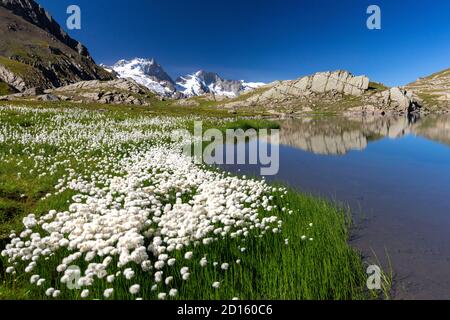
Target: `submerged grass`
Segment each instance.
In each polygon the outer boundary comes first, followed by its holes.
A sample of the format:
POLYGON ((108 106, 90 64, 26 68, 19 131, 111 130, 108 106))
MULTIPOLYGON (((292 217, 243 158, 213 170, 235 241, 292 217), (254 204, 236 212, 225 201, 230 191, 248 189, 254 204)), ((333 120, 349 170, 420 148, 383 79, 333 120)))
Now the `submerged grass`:
MULTIPOLYGON (((302 194, 292 190, 285 191, 275 186, 271 192, 274 210, 270 212, 260 212, 261 216, 275 215, 284 222, 280 233, 267 232, 262 238, 249 236, 245 241, 229 238, 204 246, 195 247, 193 259, 183 262, 196 277, 184 282, 180 273, 176 274, 172 283, 179 291, 176 299, 229 299, 236 297, 243 299, 362 299, 371 298, 365 289, 366 277, 360 255, 348 245, 351 220, 348 213, 327 201, 302 194), (212 265, 214 261, 230 263, 229 269, 225 272, 219 266, 212 265), (206 254, 210 266, 202 269, 198 262, 206 254), (220 280, 220 289, 214 289, 210 284, 220 280)), ((20 220, 31 212, 41 216, 51 210, 66 210, 74 192, 70 190, 42 199, 43 195, 51 191, 61 175, 63 169, 54 170, 53 175, 42 176, 30 171, 19 176, 20 168, 27 160, 20 146, 3 143, 0 147, 0 152, 15 160, 0 164, 0 250, 6 245, 8 232, 12 229, 19 231, 20 220)), ((1 257, 0 262, 0 299, 46 299, 45 290, 29 283, 30 274, 7 275, 5 271, 7 262, 1 257)), ((115 290, 112 299, 134 299, 127 289, 134 283, 141 283, 141 296, 145 299, 157 299, 157 293, 165 289, 162 283, 157 291, 152 291, 153 278, 136 269, 136 278, 129 282, 122 278, 114 283, 115 290)), ((66 253, 62 251, 57 253, 33 272, 49 280, 54 287, 62 287, 54 271, 66 253)), ((278 124, 263 120, 231 120, 220 121, 221 128, 279 128, 278 124)), ((118 120, 143 115, 140 108, 123 110, 102 106, 102 112, 108 111, 110 117, 118 120)), ((31 127, 35 124, 36 118, 20 118, 12 113, 0 120, 1 124, 31 127)), ((108 285, 97 281, 91 289, 91 297, 101 298, 108 285)), ((81 290, 63 290, 60 299, 80 299, 81 290)), ((42 145, 44 153, 56 153, 55 149, 42 145)), ((85 172, 95 171, 95 166, 84 165, 85 172)), ((175 258, 183 260, 181 251, 175 258)), ((93 110, 96 106, 86 106, 93 110)))
POLYGON ((242 120, 238 120, 231 122, 230 122, 225 125, 226 129, 243 129, 244 131, 249 129, 253 129, 257 130, 262 129, 280 129, 280 124, 274 121, 262 119, 246 119, 242 120))

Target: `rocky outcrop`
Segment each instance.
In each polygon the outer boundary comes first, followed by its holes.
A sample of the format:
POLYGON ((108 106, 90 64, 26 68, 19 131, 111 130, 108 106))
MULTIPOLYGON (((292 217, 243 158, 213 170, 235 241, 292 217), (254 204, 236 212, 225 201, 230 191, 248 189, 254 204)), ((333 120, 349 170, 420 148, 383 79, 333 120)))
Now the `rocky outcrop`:
POLYGON ((251 102, 262 102, 270 100, 281 101, 292 98, 295 98, 313 93, 317 94, 331 92, 340 93, 357 96, 361 95, 369 88, 369 79, 364 76, 354 76, 346 71, 337 71, 333 72, 320 72, 313 75, 304 77, 297 80, 289 81, 282 81, 273 85, 274 86, 260 95, 255 95, 248 100, 251 102))
POLYGON ((117 80, 103 81, 95 80, 87 81, 83 81, 54 89, 48 89, 43 91, 38 88, 32 88, 20 93, 2 97, 2 100, 13 100, 22 99, 38 101, 68 101, 80 103, 91 103, 112 104, 133 105, 146 106, 156 99, 155 95, 147 88, 137 83, 131 79, 115 79, 117 80))
POLYGON ((435 112, 450 111, 450 69, 448 69, 438 72, 427 77, 421 78, 414 82, 406 86, 406 89, 413 92, 420 98, 424 108, 426 111, 435 112))
POLYGON ((14 88, 19 91, 23 91, 27 89, 28 85, 27 84, 21 77, 16 74, 15 74, 2 65, 0 63, 0 79, 2 80, 10 86, 14 88))
POLYGON ((117 80, 105 81, 100 81, 96 80, 90 81, 84 81, 51 90, 47 90, 46 92, 55 96, 61 100, 83 102, 89 102, 107 104, 143 105, 149 105, 151 99, 154 99, 154 94, 147 88, 130 79, 115 79, 117 80))
POLYGON ((363 104, 360 106, 353 107, 346 110, 345 113, 379 114, 394 113, 398 114, 407 113, 417 113, 421 111, 422 103, 420 99, 412 92, 399 87, 395 87, 379 92, 369 92, 362 98, 363 104))

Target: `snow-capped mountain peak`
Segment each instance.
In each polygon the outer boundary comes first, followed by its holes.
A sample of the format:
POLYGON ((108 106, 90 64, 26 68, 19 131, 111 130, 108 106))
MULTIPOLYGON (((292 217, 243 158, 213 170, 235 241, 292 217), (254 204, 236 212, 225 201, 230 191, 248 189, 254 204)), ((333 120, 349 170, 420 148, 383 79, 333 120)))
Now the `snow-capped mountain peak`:
POLYGON ((242 80, 226 80, 220 77, 217 73, 200 70, 194 73, 179 77, 175 82, 154 59, 135 58, 131 60, 120 60, 110 67, 102 65, 104 69, 110 72, 115 72, 120 78, 131 78, 138 83, 143 85, 159 95, 163 96, 180 97, 189 97, 210 94, 225 96, 232 98, 237 96, 243 92, 253 90, 265 84, 264 83, 250 82, 246 82, 242 80))
POLYGON ((209 93, 216 95, 225 96, 232 98, 237 96, 243 92, 255 89, 265 84, 253 82, 248 83, 242 80, 225 80, 216 73, 199 70, 197 72, 180 77, 176 80, 177 90, 181 92, 188 97, 201 95, 209 93))
POLYGON ((175 91, 175 84, 171 77, 165 72, 161 65, 158 64, 155 59, 135 58, 131 60, 120 60, 109 68, 113 70, 122 78, 131 78, 138 83, 147 87, 158 94, 165 96, 171 96, 175 91))

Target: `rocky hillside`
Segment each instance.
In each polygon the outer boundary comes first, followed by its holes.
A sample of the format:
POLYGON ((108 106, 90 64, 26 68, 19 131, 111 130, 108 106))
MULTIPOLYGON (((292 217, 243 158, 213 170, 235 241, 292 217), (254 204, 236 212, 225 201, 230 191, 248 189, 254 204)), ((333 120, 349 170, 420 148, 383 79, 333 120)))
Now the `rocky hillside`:
POLYGON ((391 88, 372 82, 366 76, 355 76, 346 71, 339 70, 332 72, 321 72, 295 80, 281 81, 262 87, 255 91, 224 104, 224 108, 234 109, 239 108, 253 108, 257 107, 264 108, 272 113, 298 113, 321 112, 344 112, 372 114, 417 112, 420 108, 420 101, 413 93, 397 87, 391 88))
POLYGON ((450 68, 445 70, 420 79, 406 86, 407 89, 412 91, 416 93, 423 102, 425 108, 431 111, 450 110, 450 68))
POLYGON ((50 15, 33 0, 0 0, 0 80, 16 90, 21 92, 34 87, 47 88, 57 87, 84 80, 108 80, 114 78, 111 74, 99 67, 90 56, 88 50, 80 43, 70 37, 50 15))
POLYGON ((2 96, 0 100, 6 101, 17 100, 46 101, 66 101, 78 103, 92 103, 109 104, 132 105, 148 106, 158 100, 157 96, 150 90, 146 87, 138 83, 131 79, 116 79, 106 81, 94 80, 82 81, 52 89, 41 90, 36 88, 28 89, 23 92, 2 96))

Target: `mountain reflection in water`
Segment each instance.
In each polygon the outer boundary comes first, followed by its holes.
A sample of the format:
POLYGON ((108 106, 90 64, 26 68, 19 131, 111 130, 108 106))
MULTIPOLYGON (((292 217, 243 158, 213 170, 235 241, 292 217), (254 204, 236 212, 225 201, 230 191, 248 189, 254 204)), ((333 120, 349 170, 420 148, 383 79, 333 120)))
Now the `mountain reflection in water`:
POLYGON ((436 115, 421 118, 417 116, 389 117, 314 117, 286 119, 281 121, 280 144, 289 146, 311 152, 315 154, 328 155, 343 155, 352 150, 364 150, 370 142, 378 140, 386 137, 395 139, 411 134, 419 136, 445 144, 450 145, 450 115, 436 115))

